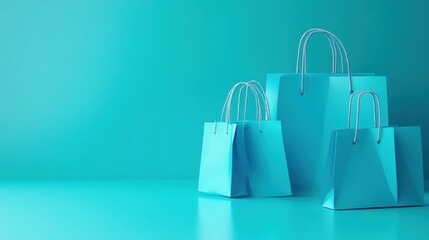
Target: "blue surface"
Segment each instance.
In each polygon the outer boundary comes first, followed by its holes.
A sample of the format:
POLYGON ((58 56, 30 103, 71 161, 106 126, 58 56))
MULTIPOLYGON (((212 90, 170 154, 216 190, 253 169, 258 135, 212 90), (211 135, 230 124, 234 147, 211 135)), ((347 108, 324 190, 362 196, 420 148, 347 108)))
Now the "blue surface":
MULTIPOLYGON (((241 199, 232 199, 210 196, 197 193, 197 183, 193 181, 45 181, 16 180, 16 181, 0 181, 0 239, 24 240, 33 239, 78 239, 82 240, 91 239, 220 239, 378 239, 402 239, 425 240, 429 239, 429 206, 400 208, 391 208, 364 210, 334 211, 323 208, 319 198, 309 197, 301 197, 241 199)), ((429 188, 425 195, 427 205, 429 202, 429 188)))

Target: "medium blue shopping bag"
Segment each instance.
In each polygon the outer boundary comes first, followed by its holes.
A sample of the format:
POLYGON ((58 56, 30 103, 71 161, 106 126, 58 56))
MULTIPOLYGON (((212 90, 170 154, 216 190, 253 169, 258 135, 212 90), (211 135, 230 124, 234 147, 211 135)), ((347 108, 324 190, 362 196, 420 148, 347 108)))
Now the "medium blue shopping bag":
MULTIPOLYGON (((348 209, 382 207, 405 206, 418 205, 423 203, 423 179, 421 151, 420 129, 416 127, 381 127, 381 115, 379 98, 377 94, 371 91, 360 91, 351 95, 348 105, 351 105, 354 96, 358 93, 355 129, 349 129, 336 130, 332 132, 326 168, 326 178, 322 204, 325 208, 336 209, 348 209), (360 123, 359 117, 361 97, 365 94, 369 94, 373 96, 375 128, 359 128, 360 123)), ((351 107, 349 107, 348 119, 348 126, 350 126, 351 107)))
MULTIPOLYGON (((329 141, 332 130, 346 128, 347 104, 351 92, 367 89, 379 92, 382 109, 387 109, 387 98, 386 77, 369 74, 351 74, 347 52, 341 41, 329 31, 318 29, 310 31, 303 45, 303 51, 301 64, 302 68, 300 73, 298 67, 296 73, 276 73, 267 75, 266 91, 271 107, 272 118, 282 121, 283 138, 289 165, 292 190, 295 192, 320 191, 322 186, 323 172, 326 162, 326 155, 328 151, 329 141), (322 33, 328 36, 337 51, 346 63, 347 74, 327 73, 306 73, 306 47, 311 36, 317 33, 322 33)), ((382 126, 388 125, 388 114, 386 110, 382 114, 382 126)), ((369 127, 373 124, 368 117, 360 123, 362 127, 369 127)), ((371 115, 371 111, 365 111, 361 113, 365 117, 371 115)))
POLYGON ((261 114, 256 121, 245 121, 245 146, 248 159, 248 174, 249 194, 252 196, 261 197, 288 196, 292 194, 290 183, 288 166, 285 153, 282 132, 282 127, 280 121, 271 120, 270 107, 265 92, 259 83, 254 81, 250 81, 250 87, 253 87, 256 93, 259 93, 264 103, 265 109, 266 120, 262 120, 261 114))

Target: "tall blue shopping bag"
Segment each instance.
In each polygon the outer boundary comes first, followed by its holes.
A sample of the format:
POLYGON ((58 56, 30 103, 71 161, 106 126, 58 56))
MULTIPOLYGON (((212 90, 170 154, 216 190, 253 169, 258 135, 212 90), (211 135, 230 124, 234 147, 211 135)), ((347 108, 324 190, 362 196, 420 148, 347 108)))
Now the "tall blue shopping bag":
MULTIPOLYGON (((355 129, 350 128, 332 131, 327 162, 326 180, 324 189, 322 205, 327 208, 334 209, 348 209, 418 205, 423 203, 423 180, 420 135, 419 127, 381 127, 381 112, 379 99, 377 94, 371 91, 355 92, 350 98, 348 105, 352 105, 352 98, 358 93, 355 129), (359 128, 360 123, 359 117, 361 97, 365 94, 369 94, 373 96, 374 112, 374 128, 359 128), (412 144, 408 141, 415 141, 416 145, 412 144)), ((351 109, 349 106, 348 121, 350 127, 351 109)))
MULTIPOLYGON (((302 51, 301 72, 299 72, 298 65, 296 73, 276 73, 267 75, 266 91, 268 99, 271 105, 272 118, 282 121, 284 145, 287 155, 289 166, 292 189, 295 192, 320 191, 322 186, 323 172, 325 166, 331 130, 346 128, 347 104, 351 92, 368 89, 379 92, 382 109, 387 109, 387 96, 386 77, 369 74, 351 74, 347 51, 341 41, 331 32, 321 29, 313 29, 306 32, 301 39, 307 34, 302 51), (306 50, 310 37, 317 33, 322 33, 330 39, 331 45, 345 62, 347 74, 327 73, 306 73, 306 50)), ((382 126, 388 125, 388 113, 384 111, 382 121, 382 126)), ((362 127, 371 127, 371 121, 362 121, 362 127)), ((361 114, 366 117, 371 114, 368 110, 361 114)))

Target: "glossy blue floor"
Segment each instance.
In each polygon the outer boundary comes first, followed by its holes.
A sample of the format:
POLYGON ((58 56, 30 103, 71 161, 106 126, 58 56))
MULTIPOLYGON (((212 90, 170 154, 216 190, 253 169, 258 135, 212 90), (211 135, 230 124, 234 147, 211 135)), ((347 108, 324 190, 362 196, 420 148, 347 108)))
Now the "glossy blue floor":
POLYGON ((130 181, 126 180, 114 181, 36 181, 27 180, 12 181, 2 180, 0 184, 0 239, 177 239, 425 239, 429 239, 429 189, 426 189, 425 200, 427 206, 415 207, 341 211, 333 211, 321 207, 319 198, 310 197, 267 198, 253 199, 247 198, 231 199, 209 196, 196 192, 197 181, 130 181))

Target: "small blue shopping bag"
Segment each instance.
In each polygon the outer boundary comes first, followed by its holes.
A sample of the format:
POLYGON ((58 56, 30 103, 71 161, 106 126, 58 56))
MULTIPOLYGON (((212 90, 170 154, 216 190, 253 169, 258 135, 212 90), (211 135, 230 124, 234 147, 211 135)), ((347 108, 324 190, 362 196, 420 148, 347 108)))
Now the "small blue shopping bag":
POLYGON ((281 196, 291 195, 291 191, 287 164, 283 144, 281 125, 279 121, 270 121, 269 104, 262 86, 255 81, 237 83, 230 91, 224 105, 225 122, 205 123, 199 181, 199 191, 231 197, 243 196, 247 195, 260 197, 281 196), (249 88, 255 97, 256 107, 256 120, 246 120, 247 98, 249 88), (231 122, 231 105, 234 92, 240 86, 237 121, 231 122), (246 88, 246 98, 244 108, 243 120, 239 120, 239 114, 241 94, 244 87, 246 88), (262 104, 265 109, 265 120, 262 118, 262 104))
POLYGON ((236 84, 229 92, 222 111, 221 120, 218 122, 205 122, 204 127, 202 150, 198 187, 198 191, 210 194, 220 195, 228 197, 236 197, 248 195, 247 180, 247 166, 248 162, 244 142, 244 124, 238 121, 234 123, 230 121, 229 113, 225 114, 229 109, 231 99, 235 89, 241 84, 236 84), (222 118, 226 115, 224 121, 222 118))

